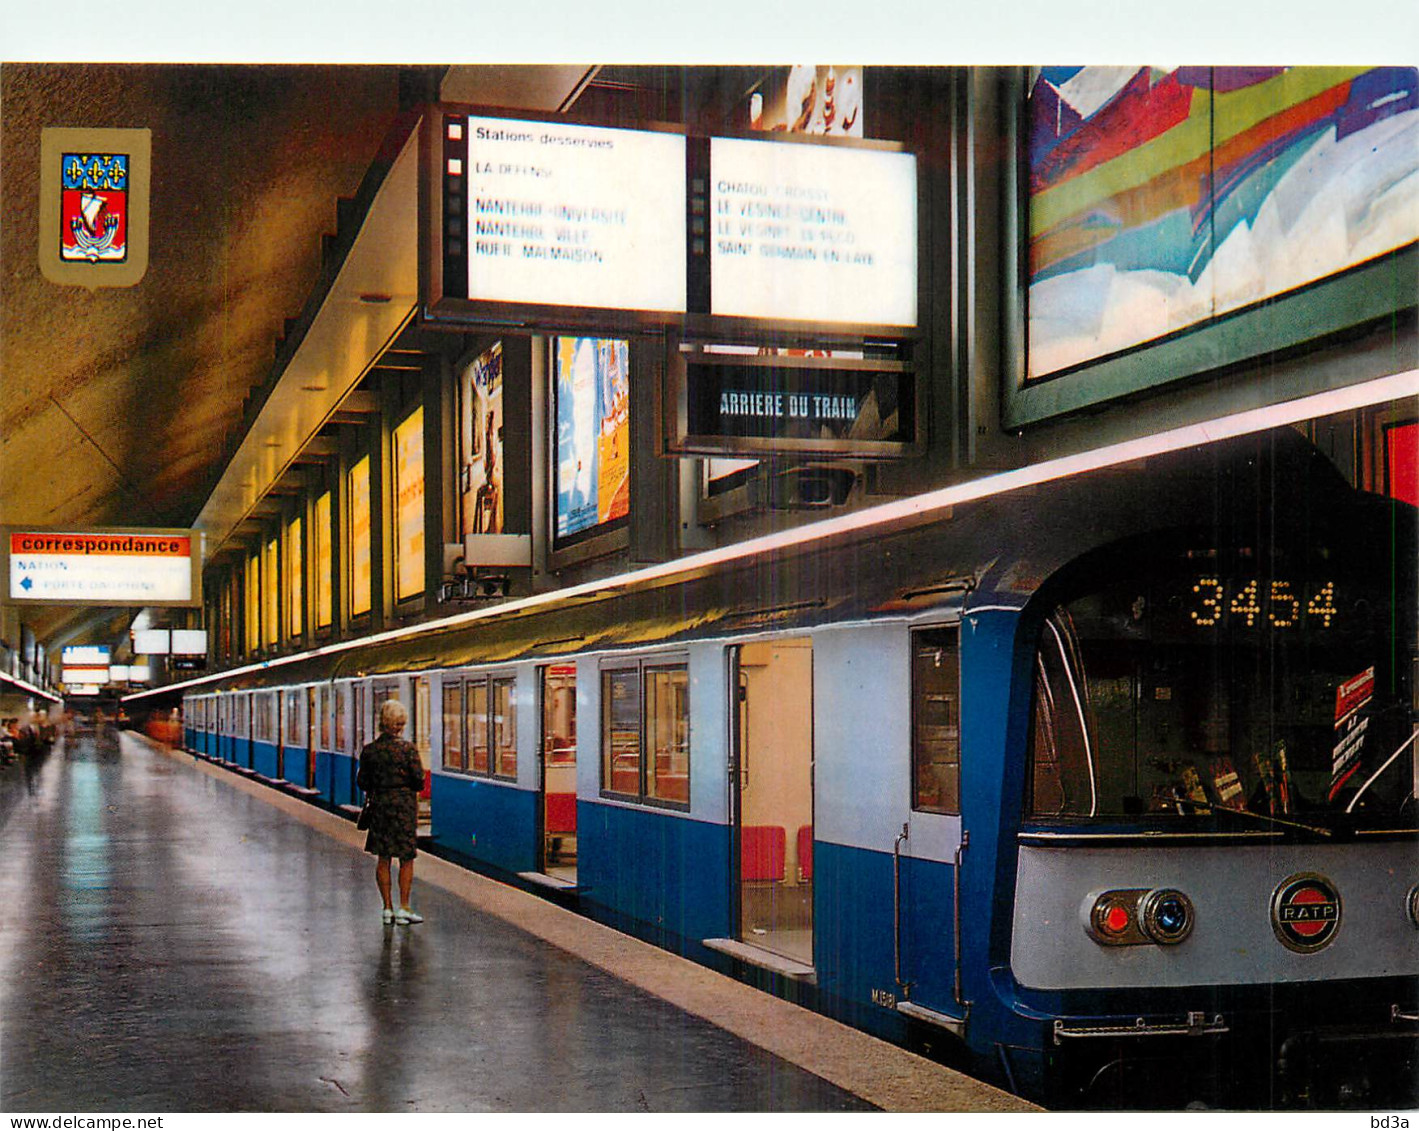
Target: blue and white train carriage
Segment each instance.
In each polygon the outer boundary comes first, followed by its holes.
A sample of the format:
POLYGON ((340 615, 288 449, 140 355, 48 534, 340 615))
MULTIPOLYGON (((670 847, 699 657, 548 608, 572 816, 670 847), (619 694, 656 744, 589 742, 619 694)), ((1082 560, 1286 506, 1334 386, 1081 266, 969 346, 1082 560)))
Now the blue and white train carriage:
POLYGON ((355 806, 354 761, 384 696, 403 698, 431 777, 424 813, 431 844, 503 875, 562 890, 587 914, 896 1039, 919 1041, 1049 1103, 1376 1103, 1413 1082, 1419 1005, 1419 827, 1416 823, 1416 511, 1354 490, 1297 433, 1282 430, 911 514, 908 506, 652 572, 489 609, 453 624, 229 679, 187 703, 194 748, 258 776, 293 783, 333 806, 355 806))

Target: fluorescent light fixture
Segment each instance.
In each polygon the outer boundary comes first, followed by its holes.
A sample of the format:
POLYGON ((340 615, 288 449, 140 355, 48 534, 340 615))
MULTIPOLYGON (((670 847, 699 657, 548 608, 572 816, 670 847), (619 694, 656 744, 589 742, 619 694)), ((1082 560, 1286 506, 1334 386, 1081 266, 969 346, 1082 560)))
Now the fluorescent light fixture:
POLYGON ((1067 477, 1384 402, 1419 395, 1419 369, 1234 414, 999 473, 922 494, 603 579, 329 645, 268 661, 255 663, 124 697, 129 699, 203 685, 314 658, 533 609, 630 585, 687 574, 703 569, 947 509, 954 506, 1067 477))

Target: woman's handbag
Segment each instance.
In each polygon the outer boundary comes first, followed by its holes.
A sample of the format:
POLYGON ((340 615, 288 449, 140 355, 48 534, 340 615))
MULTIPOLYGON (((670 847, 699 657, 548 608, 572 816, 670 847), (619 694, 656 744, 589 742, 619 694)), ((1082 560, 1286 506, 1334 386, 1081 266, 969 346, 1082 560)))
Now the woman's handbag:
POLYGON ((363 806, 356 821, 356 827, 360 830, 365 830, 369 828, 371 817, 371 805, 369 795, 366 795, 363 806))

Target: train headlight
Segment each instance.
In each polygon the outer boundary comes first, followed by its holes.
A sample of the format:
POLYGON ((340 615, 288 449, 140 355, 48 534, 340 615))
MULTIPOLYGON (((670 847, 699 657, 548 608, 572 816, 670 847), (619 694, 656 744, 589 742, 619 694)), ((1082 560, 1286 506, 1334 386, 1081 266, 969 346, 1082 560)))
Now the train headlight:
POLYGON ((1163 945, 1172 945, 1182 942, 1191 932, 1196 917, 1191 900, 1183 893, 1174 889, 1156 889, 1146 894, 1139 904, 1138 913, 1139 924, 1144 934, 1154 942, 1163 945))
POLYGON ((1137 910, 1139 898, 1145 893, 1143 889, 1109 890, 1097 896, 1089 908, 1088 919, 1088 933, 1098 944, 1109 946, 1134 945, 1146 941, 1139 932, 1137 910))
POLYGON ((1419 929, 1419 884, 1415 884, 1410 890, 1407 897, 1406 902, 1407 911, 1412 924, 1419 929))

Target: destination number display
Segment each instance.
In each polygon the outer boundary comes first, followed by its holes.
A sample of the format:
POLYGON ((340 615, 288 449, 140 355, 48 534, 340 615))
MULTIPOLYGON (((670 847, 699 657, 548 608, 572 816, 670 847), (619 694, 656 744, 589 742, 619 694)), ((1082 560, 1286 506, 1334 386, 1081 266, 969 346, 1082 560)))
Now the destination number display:
POLYGON ((1311 630, 1341 627, 1336 585, 1333 580, 1320 580, 1306 583, 1285 579, 1227 578, 1212 575, 1193 578, 1187 595, 1187 622, 1199 628, 1268 628, 1278 630, 1311 630))

